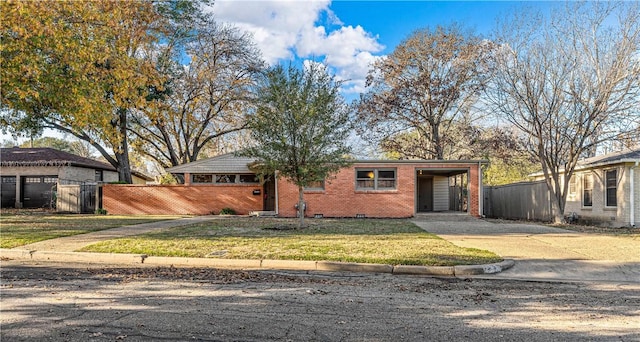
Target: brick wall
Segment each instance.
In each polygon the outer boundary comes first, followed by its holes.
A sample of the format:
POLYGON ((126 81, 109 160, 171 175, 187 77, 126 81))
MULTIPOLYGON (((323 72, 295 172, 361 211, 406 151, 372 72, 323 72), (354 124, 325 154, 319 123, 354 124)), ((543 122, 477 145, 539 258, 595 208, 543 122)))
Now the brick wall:
POLYGON ((207 215, 212 213, 218 214, 222 208, 230 208, 240 215, 245 215, 252 211, 262 210, 263 206, 262 190, 260 186, 254 185, 196 185, 192 186, 178 185, 130 185, 108 184, 103 187, 103 208, 110 214, 184 214, 207 215), (260 195, 253 195, 253 190, 260 190, 260 195))
MULTIPOLYGON (((395 218, 412 217, 415 213, 416 173, 417 169, 426 168, 430 169, 447 168, 459 169, 464 168, 469 168, 469 192, 470 196, 469 215, 479 216, 478 185, 478 164, 448 164, 442 163, 430 164, 426 163, 412 164, 380 163, 381 164, 365 163, 363 164, 356 164, 342 170, 333 178, 325 181, 325 191, 305 191, 304 196, 307 205, 306 216, 312 217, 316 214, 322 214, 326 217, 354 217, 358 214, 363 214, 369 217, 391 217, 395 218), (397 186, 395 190, 361 191, 355 189, 355 168, 397 168, 397 186)), ((295 217, 297 213, 295 207, 298 200, 298 188, 284 179, 278 179, 278 198, 279 216, 288 217, 295 217)))

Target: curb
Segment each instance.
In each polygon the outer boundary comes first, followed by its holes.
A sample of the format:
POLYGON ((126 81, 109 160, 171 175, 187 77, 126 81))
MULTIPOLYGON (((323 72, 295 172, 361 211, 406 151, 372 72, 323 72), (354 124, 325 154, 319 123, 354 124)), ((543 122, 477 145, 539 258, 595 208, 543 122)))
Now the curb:
POLYGON ((400 274, 409 275, 450 276, 461 276, 491 274, 498 273, 510 268, 515 264, 514 260, 508 259, 498 263, 479 265, 441 266, 421 266, 378 264, 320 261, 271 260, 198 258, 180 257, 167 257, 149 256, 142 254, 70 252, 35 251, 14 249, 0 249, 0 258, 12 260, 46 261, 53 262, 83 262, 101 264, 150 265, 165 266, 210 267, 230 269, 257 270, 275 269, 307 271, 331 271, 400 274))

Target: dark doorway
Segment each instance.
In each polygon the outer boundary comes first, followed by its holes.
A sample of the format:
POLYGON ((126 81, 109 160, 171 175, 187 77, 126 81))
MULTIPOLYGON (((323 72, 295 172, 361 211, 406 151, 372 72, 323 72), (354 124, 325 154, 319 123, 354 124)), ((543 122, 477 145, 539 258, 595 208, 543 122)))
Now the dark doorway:
POLYGON ((0 196, 1 202, 0 207, 5 208, 11 208, 15 207, 16 197, 16 176, 2 176, 1 178, 0 191, 1 195, 0 196))
POLYGON ((24 176, 21 180, 21 184, 23 208, 54 208, 56 203, 55 202, 57 183, 57 176, 24 176))
POLYGON ((430 212, 434 210, 433 203, 433 177, 418 177, 418 190, 417 188, 418 195, 418 208, 417 212, 430 212))
POLYGON ((263 210, 266 211, 275 211, 275 200, 276 196, 275 189, 275 180, 271 179, 265 182, 263 186, 263 197, 264 195, 263 210))

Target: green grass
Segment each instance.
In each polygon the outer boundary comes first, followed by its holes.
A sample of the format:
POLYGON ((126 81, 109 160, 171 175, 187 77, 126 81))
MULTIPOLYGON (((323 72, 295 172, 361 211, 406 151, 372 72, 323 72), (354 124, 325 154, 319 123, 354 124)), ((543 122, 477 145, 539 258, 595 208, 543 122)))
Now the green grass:
POLYGON ((500 257, 488 251, 458 247, 445 240, 424 231, 407 220, 332 219, 308 220, 309 227, 302 229, 293 229, 296 220, 279 219, 233 218, 212 221, 205 223, 170 229, 160 232, 102 242, 84 247, 82 251, 117 253, 138 253, 157 256, 209 257, 237 259, 313 260, 413 265, 455 265, 488 263, 502 261, 500 257))
POLYGON ((0 217, 0 248, 11 248, 50 239, 87 233, 122 226, 165 220, 178 217, 172 216, 117 216, 83 215, 41 214, 9 214, 3 213, 0 217))

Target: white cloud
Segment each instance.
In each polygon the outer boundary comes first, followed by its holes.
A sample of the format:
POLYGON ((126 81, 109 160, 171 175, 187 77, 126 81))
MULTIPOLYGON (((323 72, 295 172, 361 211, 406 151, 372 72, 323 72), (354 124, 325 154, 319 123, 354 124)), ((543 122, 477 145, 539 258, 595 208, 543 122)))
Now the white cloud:
POLYGON ((369 33, 361 26, 345 26, 335 13, 330 8, 330 0, 308 1, 239 1, 215 0, 213 7, 213 13, 218 20, 231 23, 253 34, 256 43, 263 53, 263 57, 268 63, 273 64, 283 60, 302 58, 320 59, 336 72, 338 78, 346 81, 342 92, 349 93, 356 93, 364 90, 364 80, 370 64, 377 58, 376 54, 385 48, 377 42, 378 37, 369 33), (328 25, 341 26, 328 32, 325 26, 318 25, 319 20, 324 13, 328 25))

